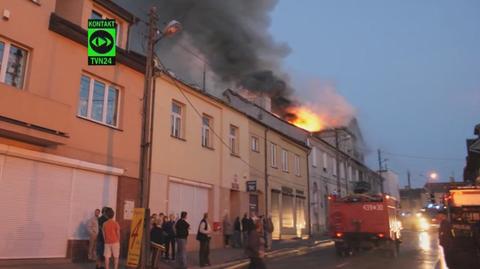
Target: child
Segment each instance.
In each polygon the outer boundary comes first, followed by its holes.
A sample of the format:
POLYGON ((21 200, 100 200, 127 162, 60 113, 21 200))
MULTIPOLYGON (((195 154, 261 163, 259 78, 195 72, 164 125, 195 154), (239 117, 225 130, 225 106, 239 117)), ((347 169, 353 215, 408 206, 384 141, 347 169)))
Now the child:
POLYGON ((105 245, 104 255, 105 257, 105 268, 108 269, 110 268, 110 257, 112 256, 114 260, 114 269, 118 269, 119 267, 120 238, 120 227, 118 223, 113 219, 115 213, 113 209, 108 208, 106 214, 108 219, 103 225, 103 230, 105 245))

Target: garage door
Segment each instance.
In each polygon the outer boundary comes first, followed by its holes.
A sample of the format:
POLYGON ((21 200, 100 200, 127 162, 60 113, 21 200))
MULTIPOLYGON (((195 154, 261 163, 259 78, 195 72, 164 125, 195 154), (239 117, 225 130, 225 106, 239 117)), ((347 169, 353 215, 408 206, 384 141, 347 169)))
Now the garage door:
POLYGON ((197 228, 205 212, 208 212, 208 189, 201 187, 178 183, 170 182, 169 187, 169 213, 172 213, 180 215, 181 211, 185 211, 188 213, 187 220, 191 226, 191 234, 197 234, 197 228))
POLYGON ((2 214, 0 234, 0 259, 66 257, 67 239, 86 239, 85 221, 92 215, 94 209, 103 205, 115 206, 116 196, 116 178, 103 175, 99 173, 91 173, 66 167, 18 158, 0 155, 0 210, 2 214))

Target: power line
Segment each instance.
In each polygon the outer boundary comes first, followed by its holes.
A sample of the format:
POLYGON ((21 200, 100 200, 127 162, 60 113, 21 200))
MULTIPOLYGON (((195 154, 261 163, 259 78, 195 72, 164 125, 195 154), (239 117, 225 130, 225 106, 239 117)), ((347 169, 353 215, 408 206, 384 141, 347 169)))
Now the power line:
MULTIPOLYGON (((173 83, 175 86, 180 92, 185 99, 199 117, 201 121, 203 116, 202 114, 195 106, 188 96, 186 95, 184 91, 178 83, 177 79, 176 78, 172 78, 173 83)), ((215 128, 211 128, 212 133, 218 138, 220 142, 224 145, 232 152, 232 149, 228 143, 224 141, 222 137, 213 129, 215 128)), ((244 160, 241 156, 238 156, 240 160, 250 168, 263 173, 264 171, 257 168, 251 165, 248 161, 244 160)), ((166 70, 164 65, 160 62, 161 65, 164 70, 166 70)))
POLYGON ((404 154, 394 153, 390 152, 382 151, 384 154, 395 157, 401 158, 418 159, 429 160, 448 161, 463 161, 466 159, 462 158, 452 158, 434 157, 423 156, 404 154))

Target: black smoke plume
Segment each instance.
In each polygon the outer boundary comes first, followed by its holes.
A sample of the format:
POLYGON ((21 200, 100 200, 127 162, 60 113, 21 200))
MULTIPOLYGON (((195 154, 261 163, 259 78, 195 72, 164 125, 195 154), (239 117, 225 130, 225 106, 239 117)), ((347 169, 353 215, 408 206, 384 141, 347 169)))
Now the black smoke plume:
MULTIPOLYGON (((292 104, 291 97, 293 90, 289 85, 288 78, 282 71, 281 65, 284 58, 291 51, 286 44, 275 42, 269 32, 270 22, 270 13, 277 4, 277 0, 136 0, 115 0, 118 4, 144 15, 144 20, 149 7, 155 5, 159 12, 160 21, 165 23, 173 19, 180 21, 183 25, 183 32, 180 36, 166 42, 162 41, 162 47, 159 51, 162 59, 169 59, 174 63, 185 58, 186 52, 176 49, 177 43, 187 42, 207 60, 209 70, 213 72, 218 80, 237 87, 268 94, 272 99, 272 110, 281 115, 292 104)), ((143 39, 140 35, 137 39, 143 39)), ((173 68, 177 70, 183 68, 173 68)))

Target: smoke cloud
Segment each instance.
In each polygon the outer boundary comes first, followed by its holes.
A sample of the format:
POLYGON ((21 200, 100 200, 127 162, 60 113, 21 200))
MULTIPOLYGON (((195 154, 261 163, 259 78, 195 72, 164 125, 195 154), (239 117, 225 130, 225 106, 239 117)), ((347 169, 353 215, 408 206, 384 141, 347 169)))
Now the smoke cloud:
MULTIPOLYGON (((191 60, 184 61, 187 53, 176 47, 178 43, 186 44, 207 61, 209 71, 213 72, 215 79, 229 86, 246 88, 252 91, 260 91, 271 96, 274 110, 280 110, 291 102, 289 97, 293 91, 288 82, 288 76, 281 71, 282 60, 289 54, 290 49, 286 44, 275 42, 269 32, 270 22, 269 14, 277 4, 277 0, 160 0, 141 0, 132 2, 127 0, 115 0, 120 4, 130 10, 135 10, 137 15, 146 14, 150 6, 155 5, 159 13, 160 22, 165 23, 173 19, 180 21, 183 25, 183 33, 172 40, 162 40, 159 52, 163 60, 169 63, 175 63, 175 59, 189 63, 187 67, 173 64, 176 72, 191 73, 191 60)), ((197 63, 195 67, 197 70, 202 67, 197 63)), ((134 42, 142 45, 142 41, 134 42)), ((143 39, 141 35, 136 39, 143 39)))
MULTIPOLYGON (((155 5, 159 13, 160 22, 166 23, 171 20, 179 20, 183 25, 183 32, 174 38, 161 40, 158 52, 162 60, 184 77, 186 76, 201 85, 203 78, 199 70, 203 70, 203 63, 196 61, 192 61, 193 56, 183 50, 178 46, 184 44, 208 63, 207 83, 214 81, 216 87, 229 87, 248 90, 265 94, 272 98, 272 111, 281 117, 287 118, 289 114, 288 107, 300 105, 292 96, 295 91, 291 85, 289 77, 282 67, 283 60, 291 52, 287 44, 275 42, 269 31, 271 21, 270 13, 277 4, 278 0, 138 0, 134 1, 126 0, 114 0, 130 10, 135 10, 137 15, 143 15, 147 13, 150 6, 155 5)), ((138 43, 145 38, 137 35, 136 39, 132 43, 138 43)))

